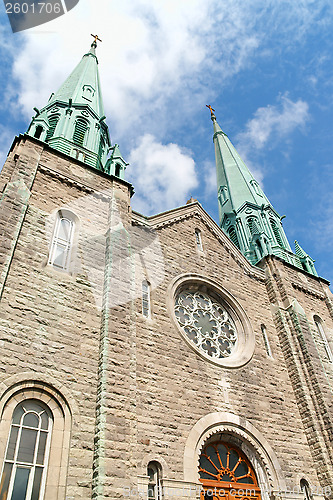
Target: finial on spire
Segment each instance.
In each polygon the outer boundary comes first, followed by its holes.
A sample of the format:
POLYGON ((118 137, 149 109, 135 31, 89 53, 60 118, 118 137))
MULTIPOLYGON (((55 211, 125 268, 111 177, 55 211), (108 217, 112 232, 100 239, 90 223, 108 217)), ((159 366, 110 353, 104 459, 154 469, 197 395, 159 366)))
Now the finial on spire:
POLYGON ((211 114, 211 118, 212 118, 214 117, 215 119, 215 113, 214 115, 215 109, 213 109, 211 105, 206 105, 206 107, 210 110, 211 114))
POLYGON ((91 35, 94 39, 93 44, 92 42, 92 46, 95 45, 93 46, 97 46, 97 40, 101 42, 103 41, 97 36, 99 35, 95 35, 91 34, 91 35))

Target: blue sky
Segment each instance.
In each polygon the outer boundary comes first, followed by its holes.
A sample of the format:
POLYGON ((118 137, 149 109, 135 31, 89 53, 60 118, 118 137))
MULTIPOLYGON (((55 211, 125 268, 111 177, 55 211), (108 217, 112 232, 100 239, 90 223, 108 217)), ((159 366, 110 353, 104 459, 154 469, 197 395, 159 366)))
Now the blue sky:
POLYGON ((132 207, 146 214, 152 214, 184 204, 191 195, 197 198, 212 217, 218 221, 212 125, 206 104, 213 105, 219 123, 238 150, 280 215, 285 215, 284 228, 292 246, 295 238, 315 260, 318 274, 333 281, 332 247, 333 243, 333 199, 331 195, 333 184, 333 131, 332 127, 333 95, 333 3, 329 0, 252 0, 248 2, 232 0, 81 0, 77 6, 64 16, 37 28, 13 35, 1 3, 1 49, 0 151, 2 164, 14 136, 26 130, 35 106, 41 108, 78 62, 91 43, 90 33, 97 33, 104 42, 97 47, 106 115, 113 143, 117 142, 125 159, 130 162, 126 177, 136 188, 132 207))

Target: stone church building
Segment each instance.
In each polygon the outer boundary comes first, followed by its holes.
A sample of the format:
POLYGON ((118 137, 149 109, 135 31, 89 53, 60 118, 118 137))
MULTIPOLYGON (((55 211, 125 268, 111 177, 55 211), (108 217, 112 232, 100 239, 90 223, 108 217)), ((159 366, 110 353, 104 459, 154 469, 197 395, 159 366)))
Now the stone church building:
POLYGON ((32 120, 27 132, 15 138, 1 174, 0 223, 0 453, 1 463, 0 500, 176 499, 251 500, 321 500, 333 498, 333 413, 332 402, 333 368, 333 298, 327 281, 317 275, 313 261, 296 241, 295 252, 290 248, 280 218, 218 124, 212 108, 220 222, 214 222, 197 200, 191 199, 183 206, 147 218, 131 210, 132 185, 124 178, 127 165, 116 143, 112 146, 104 114, 94 42, 70 76, 32 120))

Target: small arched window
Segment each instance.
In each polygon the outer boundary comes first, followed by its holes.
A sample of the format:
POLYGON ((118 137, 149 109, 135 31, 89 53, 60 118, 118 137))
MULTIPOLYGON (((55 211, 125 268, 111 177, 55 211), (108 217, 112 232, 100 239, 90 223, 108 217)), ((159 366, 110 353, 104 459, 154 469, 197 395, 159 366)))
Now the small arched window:
POLYGON ((312 496, 309 484, 305 479, 301 479, 300 484, 300 486, 301 490, 304 495, 304 500, 312 500, 312 496))
POLYGON ((40 125, 39 124, 36 128, 35 132, 34 137, 38 139, 40 138, 43 131, 43 127, 40 125))
POLYGON ((88 125, 87 121, 79 117, 76 121, 73 136, 73 142, 79 146, 83 146, 85 144, 86 134, 87 136, 88 125))
POLYGON ((203 246, 202 244, 201 231, 198 229, 195 230, 195 235, 197 248, 199 251, 203 251, 203 246))
POLYGON ((240 246, 237 234, 235 229, 232 225, 232 228, 231 226, 228 232, 229 236, 229 237, 234 244, 240 249, 240 246))
POLYGON ((46 141, 47 141, 54 136, 55 130, 60 117, 59 115, 52 115, 48 118, 49 124, 49 128, 46 135, 46 141))
POLYGON ((19 500, 23 499, 32 500, 41 500, 44 495, 44 489, 49 453, 50 441, 52 426, 52 417, 48 407, 39 401, 31 399, 20 403, 15 409, 13 413, 11 427, 7 445, 0 486, 0 498, 8 500, 19 500))
POLYGON ((151 313, 150 294, 150 285, 145 279, 142 283, 142 313, 144 317, 149 318, 151 317, 151 313))
POLYGON ((272 353, 270 345, 268 338, 266 329, 265 325, 262 324, 261 326, 261 330, 264 343, 267 355, 272 358, 272 353))
POLYGON ((70 255, 73 244, 75 223, 74 222, 74 215, 69 212, 60 210, 57 215, 49 259, 49 264, 50 264, 59 269, 68 270, 70 259, 70 255))
POLYGON ((147 470, 147 474, 149 478, 148 489, 148 497, 147 495, 148 500, 161 500, 162 498, 161 477, 161 473, 162 469, 159 463, 155 461, 153 461, 148 464, 147 470))
POLYGON ((325 333, 321 319, 319 316, 315 315, 314 320, 317 331, 319 335, 319 339, 320 343, 324 348, 327 357, 330 362, 333 363, 333 355, 328 341, 325 333))
POLYGON ((278 227, 277 226, 276 222, 272 219, 270 219, 271 226, 277 243, 280 247, 283 247, 283 244, 280 232, 278 227))
POLYGON ((121 167, 121 166, 118 162, 115 166, 115 175, 116 177, 120 177, 121 167))

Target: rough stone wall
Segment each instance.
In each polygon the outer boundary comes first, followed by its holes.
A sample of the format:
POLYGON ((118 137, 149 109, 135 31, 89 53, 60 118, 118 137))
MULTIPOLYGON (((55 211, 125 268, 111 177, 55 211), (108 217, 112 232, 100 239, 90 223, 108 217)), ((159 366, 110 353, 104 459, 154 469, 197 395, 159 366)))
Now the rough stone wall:
MULTIPOLYGON (((106 240, 110 201, 116 191, 120 203, 126 204, 126 213, 128 218, 128 187, 120 184, 116 188, 112 181, 76 163, 45 150, 34 141, 23 139, 17 143, 9 157, 3 173, 7 182, 0 205, 1 242, 0 269, 4 287, 1 301, 0 329, 1 381, 15 374, 34 372, 37 380, 54 380, 68 392, 77 404, 72 410, 72 425, 67 476, 67 498, 91 498, 93 466, 96 402, 98 391, 98 378, 101 313, 104 289, 104 271, 106 240), (70 272, 61 272, 48 265, 48 260, 56 213, 63 208, 70 210, 77 216, 75 247, 71 256, 70 272)), ((7 438, 1 444, 3 457, 7 438)), ((60 493, 53 492, 54 498, 63 498, 60 493)))
POLYGON ((137 360, 138 410, 138 443, 139 455, 143 457, 159 455, 164 459, 168 467, 167 478, 178 480, 183 479, 183 458, 185 442, 192 427, 204 415, 217 411, 229 411, 245 418, 262 431, 277 455, 288 485, 299 486, 298 476, 303 474, 314 484, 319 484, 313 468, 313 463, 294 394, 277 329, 274 323, 264 277, 260 280, 247 276, 235 260, 200 220, 193 218, 171 224, 158 230, 158 235, 163 248, 165 271, 165 279, 152 293, 152 320, 145 320, 140 313, 140 300, 137 301, 137 360), (255 332, 256 344, 253 359, 245 366, 235 369, 218 367, 203 359, 184 341, 172 322, 166 306, 168 287, 173 278, 182 273, 197 273, 216 281, 233 294, 246 311, 255 332), (261 332, 261 324, 265 324, 274 359, 267 356, 261 332), (225 401, 219 382, 222 378, 230 384, 229 403, 225 401), (198 252, 196 248, 195 228, 201 229, 204 252, 198 252))
MULTIPOLYGON (((316 345, 313 330, 313 313, 321 317, 329 334, 333 331, 332 297, 326 284, 274 259, 263 262, 263 272, 247 273, 244 259, 221 232, 219 240, 211 226, 196 214, 161 225, 154 230, 131 225, 129 185, 109 178, 42 146, 38 141, 22 137, 14 146, 3 171, 4 189, 0 204, 0 288, 1 298, 0 383, 13 375, 34 371, 37 379, 55 380, 76 403, 73 407, 66 494, 68 499, 124 498, 124 488, 137 488, 138 475, 147 484, 146 467, 149 460, 158 460, 163 464, 163 480, 180 484, 184 479, 184 448, 191 429, 203 417, 217 411, 226 411, 244 419, 260 431, 275 452, 288 487, 297 486, 303 474, 314 486, 331 484, 329 440, 331 436, 331 368, 316 345), (246 312, 255 334, 255 348, 252 360, 241 368, 221 368, 202 358, 185 341, 172 320, 168 306, 170 283, 178 276, 187 272, 213 280, 233 295, 246 312), (77 216, 77 228, 69 273, 58 272, 47 264, 56 214, 59 209, 71 210, 77 216), (151 283, 151 319, 142 316, 141 286, 143 278, 151 283), (273 357, 267 355, 261 329, 265 325, 273 357), (201 230, 203 251, 196 249, 195 229, 201 230)), ((6 441, 3 437, 1 443, 3 457, 6 441)))

